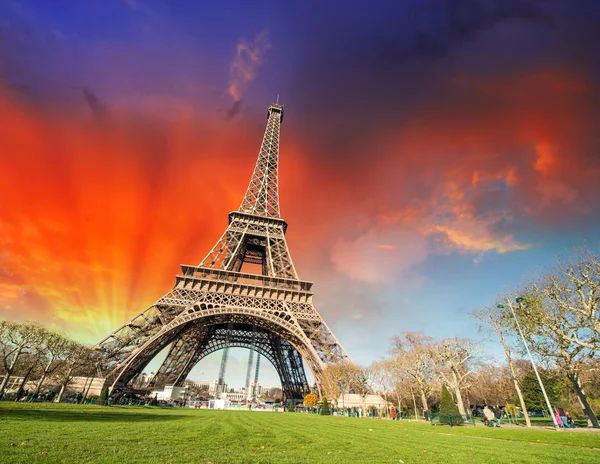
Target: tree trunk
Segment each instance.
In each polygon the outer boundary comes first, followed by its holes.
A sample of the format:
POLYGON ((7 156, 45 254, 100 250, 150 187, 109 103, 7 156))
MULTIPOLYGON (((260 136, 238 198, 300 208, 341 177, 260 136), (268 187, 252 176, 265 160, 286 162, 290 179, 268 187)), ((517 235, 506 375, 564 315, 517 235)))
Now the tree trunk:
POLYGON ((516 378, 513 375, 513 380, 515 388, 516 391, 519 398, 520 403, 524 416, 526 422, 526 426, 529 428, 531 427, 531 423, 525 403, 523 395, 519 384, 516 378))
POLYGON ((457 402, 457 406, 461 415, 466 416, 466 413, 463 401, 460 390, 461 389, 457 386, 455 389, 455 393, 457 402))
POLYGON ((41 377, 36 386, 35 393, 34 391, 34 396, 38 396, 40 392, 41 388, 42 385, 45 380, 46 376, 46 373, 44 372, 41 377))
POLYGON ((402 400, 400 395, 397 390, 395 391, 398 403, 398 407, 401 411, 402 409, 401 403, 402 405, 402 400))
POLYGON ((512 379, 520 402, 522 412, 523 412, 526 423, 526 427, 531 428, 531 422, 529 417, 528 412, 524 399, 516 374, 514 367, 510 350, 505 341, 503 336, 501 334, 501 342, 504 349, 512 379))
POLYGON ((71 367, 70 367, 66 375, 65 380, 62 385, 58 396, 55 402, 60 403, 64 394, 66 387, 70 381, 71 380, 70 376, 72 372, 73 368, 71 367))
POLYGON ((424 389, 423 390, 422 386, 419 386, 420 394, 423 408, 423 412, 424 411, 428 410, 427 398, 426 397, 424 389))
POLYGON ((89 383, 89 385, 87 385, 87 390, 85 386, 84 387, 83 396, 81 402, 83 404, 85 403, 85 399, 86 400, 89 393, 89 391, 95 378, 95 372, 94 372, 89 383))
POLYGON ((458 377, 454 369, 451 369, 454 382, 454 387, 457 404, 457 406, 461 415, 466 416, 466 414, 462 397, 460 390, 459 385, 458 377))
POLYGON ((411 394, 413 402, 414 407, 415 419, 418 419, 419 417, 416 401, 416 399, 413 391, 411 387, 411 394))
POLYGON ((580 381, 579 376, 577 372, 572 372, 567 374, 567 376, 572 383, 579 400, 582 405, 584 412, 594 428, 600 428, 598 421, 588 401, 580 381))
POLYGON ((34 395, 35 396, 39 395, 41 388, 42 385, 52 364, 52 360, 50 360, 46 367, 43 371, 42 376, 39 381, 37 385, 35 390, 34 395))
POLYGON ((22 350, 22 346, 20 346, 14 355, 13 359, 8 369, 5 374, 4 378, 0 387, 0 399, 2 399, 4 395, 6 387, 16 365, 16 363, 20 355, 22 350))
POLYGON ((34 366, 31 366, 24 377, 17 391, 17 394, 15 398, 15 402, 20 400, 19 395, 19 394, 23 392, 24 390, 25 385, 32 370, 33 370, 34 366))

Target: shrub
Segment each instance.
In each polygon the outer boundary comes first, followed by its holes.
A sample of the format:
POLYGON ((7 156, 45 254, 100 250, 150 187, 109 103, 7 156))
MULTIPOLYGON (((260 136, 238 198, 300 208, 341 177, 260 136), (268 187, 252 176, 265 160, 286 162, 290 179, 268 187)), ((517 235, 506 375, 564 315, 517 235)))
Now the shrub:
POLYGON ((314 406, 318 403, 318 399, 317 395, 313 393, 308 393, 304 398, 304 405, 308 407, 310 407, 314 406))
POLYGON ((101 403, 105 403, 108 399, 108 386, 106 385, 105 384, 102 388, 99 398, 98 398, 101 403))
POLYGON ((505 407, 505 410, 507 414, 513 417, 518 417, 519 415, 519 410, 516 405, 508 403, 507 403, 505 407))
POLYGON ((329 404, 326 398, 324 398, 322 406, 320 412, 321 415, 330 415, 331 413, 330 409, 329 404))
POLYGON ((445 385, 443 385, 442 390, 440 402, 440 410, 439 423, 453 426, 456 425, 462 425, 464 422, 463 418, 460 414, 457 407, 449 393, 445 385))
POLYGON ((291 400, 288 407, 287 411, 290 412, 295 412, 295 404, 294 400, 291 400))

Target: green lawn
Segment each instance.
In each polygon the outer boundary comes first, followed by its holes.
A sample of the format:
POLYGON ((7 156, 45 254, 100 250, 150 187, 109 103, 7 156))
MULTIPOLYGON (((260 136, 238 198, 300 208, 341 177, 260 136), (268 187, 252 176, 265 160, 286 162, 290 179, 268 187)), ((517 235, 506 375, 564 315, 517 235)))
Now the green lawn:
POLYGON ((310 415, 295 413, 197 410, 189 409, 77 405, 0 403, 0 463, 66 462, 71 463, 259 463, 484 463, 545 463, 565 460, 579 464, 600 462, 600 434, 482 427, 461 427, 453 428, 410 422, 310 415))

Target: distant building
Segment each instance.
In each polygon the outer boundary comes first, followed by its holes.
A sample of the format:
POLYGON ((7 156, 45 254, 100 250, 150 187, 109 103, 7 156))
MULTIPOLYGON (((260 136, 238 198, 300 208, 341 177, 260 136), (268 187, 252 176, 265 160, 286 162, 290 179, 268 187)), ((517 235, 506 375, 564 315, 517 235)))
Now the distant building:
POLYGON ((244 392, 237 391, 239 392, 226 392, 221 394, 221 399, 226 400, 237 402, 245 402, 246 400, 246 396, 244 392))
POLYGON ((197 388, 202 391, 206 391, 209 395, 214 395, 217 390, 218 380, 210 381, 198 381, 186 380, 183 385, 188 385, 197 388))
POLYGON ((380 395, 369 394, 364 397, 358 394, 344 394, 346 395, 341 395, 337 401, 337 407, 341 407, 343 406, 347 408, 358 407, 364 408, 373 406, 380 409, 386 408, 386 402, 380 395))
POLYGON ((275 388, 281 389, 281 386, 266 386, 262 385, 257 382, 251 381, 247 390, 245 386, 238 389, 229 388, 228 384, 217 379, 213 381, 205 381, 185 380, 184 385, 204 391, 211 395, 216 399, 220 399, 238 402, 250 401, 254 401, 261 395, 275 388))
POLYGON ((190 398, 191 394, 191 390, 190 386, 185 386, 181 387, 172 385, 166 385, 163 390, 158 390, 152 391, 151 396, 156 398, 158 401, 173 402, 187 402, 190 398))

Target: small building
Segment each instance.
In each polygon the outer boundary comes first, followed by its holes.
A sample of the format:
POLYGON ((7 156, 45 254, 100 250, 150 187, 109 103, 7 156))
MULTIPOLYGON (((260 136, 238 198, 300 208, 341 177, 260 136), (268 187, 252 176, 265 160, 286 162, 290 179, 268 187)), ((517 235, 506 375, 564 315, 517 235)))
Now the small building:
POLYGON ((190 387, 188 386, 181 387, 172 385, 166 385, 163 390, 158 390, 152 391, 151 396, 155 397, 159 401, 171 402, 172 401, 179 401, 183 402, 189 399, 190 387))
POLYGON ((244 402, 246 401, 246 397, 244 392, 223 392, 225 393, 221 393, 220 399, 227 400, 233 402, 244 402))
POLYGON ((369 394, 364 396, 364 397, 358 394, 345 394, 340 396, 336 405, 338 407, 344 407, 348 408, 357 407, 366 408, 371 407, 375 407, 379 409, 385 409, 387 406, 386 402, 381 396, 373 394, 369 394))

